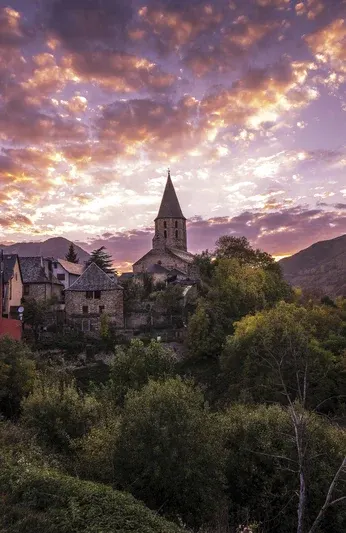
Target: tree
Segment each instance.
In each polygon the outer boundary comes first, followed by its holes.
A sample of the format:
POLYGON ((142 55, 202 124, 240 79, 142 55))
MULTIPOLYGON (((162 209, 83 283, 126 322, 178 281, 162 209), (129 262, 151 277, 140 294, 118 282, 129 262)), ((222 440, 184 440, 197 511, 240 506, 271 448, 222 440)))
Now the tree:
POLYGON ((258 249, 253 249, 250 245, 249 241, 244 237, 237 237, 226 235, 219 238, 216 242, 216 248, 214 254, 217 259, 237 259, 242 264, 247 264, 281 273, 281 268, 271 255, 258 249))
POLYGON ((47 314, 50 310, 51 302, 42 300, 37 300, 30 298, 25 301, 24 307, 23 322, 24 326, 29 325, 33 331, 36 344, 39 339, 39 332, 43 327, 47 320, 47 314))
POLYGON ((114 270, 112 258, 110 254, 106 252, 105 246, 101 246, 100 248, 96 249, 92 252, 90 257, 86 263, 86 266, 88 266, 92 263, 94 263, 107 273, 116 273, 115 268, 114 270))
POLYGON ((163 379, 172 376, 176 363, 173 352, 170 349, 166 348, 159 342, 152 340, 148 346, 145 346, 141 340, 133 339, 128 348, 117 347, 114 360, 111 365, 110 380, 109 387, 112 392, 112 396, 116 403, 123 403, 126 394, 130 389, 138 390, 148 383, 149 379, 163 379))
POLYGON ((73 244, 72 241, 69 246, 69 248, 68 252, 65 257, 66 260, 68 261, 76 264, 79 263, 79 259, 75 250, 74 242, 73 244))
POLYGON ((0 340, 0 412, 10 419, 19 415, 20 407, 20 402, 32 389, 35 377, 35 364, 32 358, 33 356, 29 348, 23 343, 3 336, 0 340))
POLYGON ((53 375, 49 376, 40 375, 36 381, 32 393, 22 402, 22 421, 25 426, 35 430, 39 440, 46 445, 61 453, 70 453, 73 440, 80 438, 87 433, 99 418, 99 404, 93 396, 87 394, 83 395, 78 391, 74 382, 70 380, 64 380, 53 375))
POLYGON ((273 402, 288 403, 287 394, 294 401, 304 402, 304 407, 315 408, 319 405, 319 410, 335 412, 342 398, 338 401, 345 384, 345 375, 342 357, 337 358, 329 351, 325 349, 314 335, 316 315, 301 307, 281 302, 275 308, 259 312, 253 316, 247 316, 235 325, 235 332, 233 336, 228 337, 221 359, 221 365, 225 379, 229 380, 229 398, 260 402, 273 402), (285 382, 286 392, 283 395, 281 374, 285 382), (301 380, 307 380, 302 385, 301 380))
POLYGON ((132 391, 128 394, 124 408, 117 447, 116 470, 120 486, 145 502, 148 506, 176 519, 180 518, 189 525, 196 526, 212 518, 223 503, 222 489, 223 483, 223 457, 222 442, 215 419, 205 408, 203 396, 200 391, 178 379, 170 379, 164 382, 151 381, 138 392, 132 391))
MULTIPOLYGON (((240 523, 256 523, 259 531, 269 533, 291 533, 297 529, 297 504, 299 500, 299 460, 295 443, 295 432, 288 409, 275 405, 267 406, 261 405, 257 406, 233 405, 218 416, 219 426, 224 435, 227 456, 226 460, 227 492, 229 500, 231 531, 240 523)), ((343 461, 346 448, 346 436, 342 430, 313 414, 305 411, 306 433, 305 469, 307 490, 306 511, 306 519, 304 525, 304 533, 311 533, 313 525, 323 508, 330 486, 343 461)), ((320 522, 321 530, 330 533, 343 533, 346 521, 346 510, 341 501, 329 507, 320 522)), ((333 499, 329 503, 343 497, 344 493, 340 475, 334 486, 333 499)))

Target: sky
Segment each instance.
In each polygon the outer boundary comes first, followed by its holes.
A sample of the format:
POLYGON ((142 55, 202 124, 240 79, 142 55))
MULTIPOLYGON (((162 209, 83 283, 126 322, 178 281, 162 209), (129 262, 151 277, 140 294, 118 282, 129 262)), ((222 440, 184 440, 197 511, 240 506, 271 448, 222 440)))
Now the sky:
POLYGON ((220 234, 245 235, 252 244, 278 257, 289 255, 316 242, 346 233, 346 0, 337 0, 95 0, 0 0, 0 241, 4 244, 66 236, 89 251, 104 244, 120 270, 130 270, 133 262, 150 249, 154 219, 157 214, 166 179, 168 166, 188 225, 188 244, 190 252, 212 249, 220 234))

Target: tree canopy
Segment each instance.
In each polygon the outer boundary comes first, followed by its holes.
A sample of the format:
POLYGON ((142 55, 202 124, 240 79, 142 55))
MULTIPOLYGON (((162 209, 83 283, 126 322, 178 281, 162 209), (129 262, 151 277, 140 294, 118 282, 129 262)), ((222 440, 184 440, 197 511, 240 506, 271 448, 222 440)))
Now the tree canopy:
POLYGON ((88 266, 92 263, 94 263, 107 273, 116 273, 116 272, 113 266, 113 261, 111 256, 106 250, 105 246, 101 246, 100 248, 93 250, 90 257, 86 263, 86 266, 88 266))
POLYGON ((75 250, 75 248, 74 243, 71 242, 69 246, 69 249, 65 257, 66 260, 73 263, 79 263, 79 259, 75 250))

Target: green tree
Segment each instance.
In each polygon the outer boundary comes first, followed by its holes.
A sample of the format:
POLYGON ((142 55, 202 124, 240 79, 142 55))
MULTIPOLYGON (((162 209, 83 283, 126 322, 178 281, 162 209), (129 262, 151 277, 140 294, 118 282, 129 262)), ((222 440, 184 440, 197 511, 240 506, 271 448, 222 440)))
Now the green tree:
POLYGON ((66 260, 68 261, 76 264, 79 263, 79 259, 75 250, 74 242, 73 244, 72 241, 69 246, 69 248, 68 252, 65 257, 66 260))
POLYGON ((288 396, 293 403, 296 399, 309 408, 315 408, 320 405, 323 410, 331 409, 334 411, 339 402, 335 399, 342 395, 345 382, 345 375, 342 358, 335 358, 332 353, 324 349, 313 334, 315 327, 313 314, 301 307, 281 302, 275 308, 260 312, 253 316, 247 316, 235 325, 235 334, 229 337, 221 358, 221 365, 225 378, 229 380, 229 398, 249 400, 257 402, 278 402, 287 404, 288 396))
POLYGON ((170 379, 164 382, 151 381, 139 392, 131 391, 128 395, 123 413, 117 449, 116 469, 120 486, 145 502, 148 506, 176 519, 180 518, 189 525, 196 526, 213 518, 215 513, 223 503, 222 489, 223 479, 223 454, 222 443, 215 419, 205 408, 203 396, 200 391, 178 379, 170 379))
POLYGON ((108 386, 114 401, 122 403, 127 392, 131 389, 138 390, 148 383, 149 379, 161 379, 172 376, 176 363, 173 352, 153 339, 147 347, 143 342, 137 339, 133 339, 128 348, 117 347, 114 360, 111 365, 110 380, 108 386))
POLYGON ((216 248, 214 254, 217 259, 237 259, 240 263, 254 266, 274 271, 280 274, 281 272, 281 268, 271 255, 258 249, 253 249, 248 240, 244 237, 237 237, 226 235, 219 238, 216 242, 216 248))
POLYGON ((34 334, 35 342, 37 343, 40 335, 40 331, 44 326, 47 322, 47 316, 50 311, 51 307, 52 301, 36 300, 32 298, 27 298, 29 299, 25 299, 24 306, 23 321, 24 327, 29 326, 34 334))
MULTIPOLYGON (((299 459, 295 443, 295 432, 289 411, 279 406, 255 406, 234 405, 219 416, 219 425, 224 434, 227 457, 226 462, 227 490, 230 512, 230 525, 233 531, 240 523, 257 523, 259 532, 272 533, 291 533, 297 530, 297 509, 299 498, 299 459)), ((324 504, 330 485, 342 462, 346 451, 346 437, 343 431, 307 411, 301 413, 306 423, 305 458, 304 470, 307 493, 305 508, 304 533, 310 533, 312 526, 324 504)), ((329 507, 322 519, 319 531, 327 533, 343 533, 346 523, 346 508, 341 501, 329 507)), ((332 502, 345 496, 344 483, 340 477, 335 485, 332 502)))
POLYGON ((88 266, 92 263, 94 263, 107 273, 112 273, 110 272, 116 273, 115 268, 114 270, 112 258, 110 254, 106 252, 105 246, 101 246, 101 247, 92 251, 91 255, 87 262, 86 261, 86 266, 88 266))
POLYGON ((20 403, 23 398, 31 391, 35 377, 35 364, 32 358, 33 356, 30 350, 24 343, 5 337, 0 337, 0 412, 10 418, 17 417, 19 413, 20 403))
POLYGON ((32 393, 22 402, 22 421, 25 426, 35 430, 39 440, 58 452, 67 453, 71 452, 73 440, 80 438, 87 433, 99 418, 99 404, 93 396, 79 393, 73 381, 58 378, 54 375, 48 376, 41 375, 37 379, 32 393))

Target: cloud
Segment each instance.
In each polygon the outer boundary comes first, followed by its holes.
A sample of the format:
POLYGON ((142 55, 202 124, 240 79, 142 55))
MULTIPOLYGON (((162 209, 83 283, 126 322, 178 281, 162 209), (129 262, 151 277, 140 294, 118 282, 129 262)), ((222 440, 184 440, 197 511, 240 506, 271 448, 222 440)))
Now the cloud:
POLYGON ((9 7, 0 7, 0 47, 5 48, 15 48, 25 43, 28 39, 30 34, 28 28, 24 24, 22 20, 21 14, 17 11, 8 6, 9 7))
POLYGON ((346 23, 344 18, 338 18, 327 25, 310 34, 305 37, 306 42, 315 56, 316 60, 322 65, 326 65, 328 64, 340 72, 346 73, 346 23))

